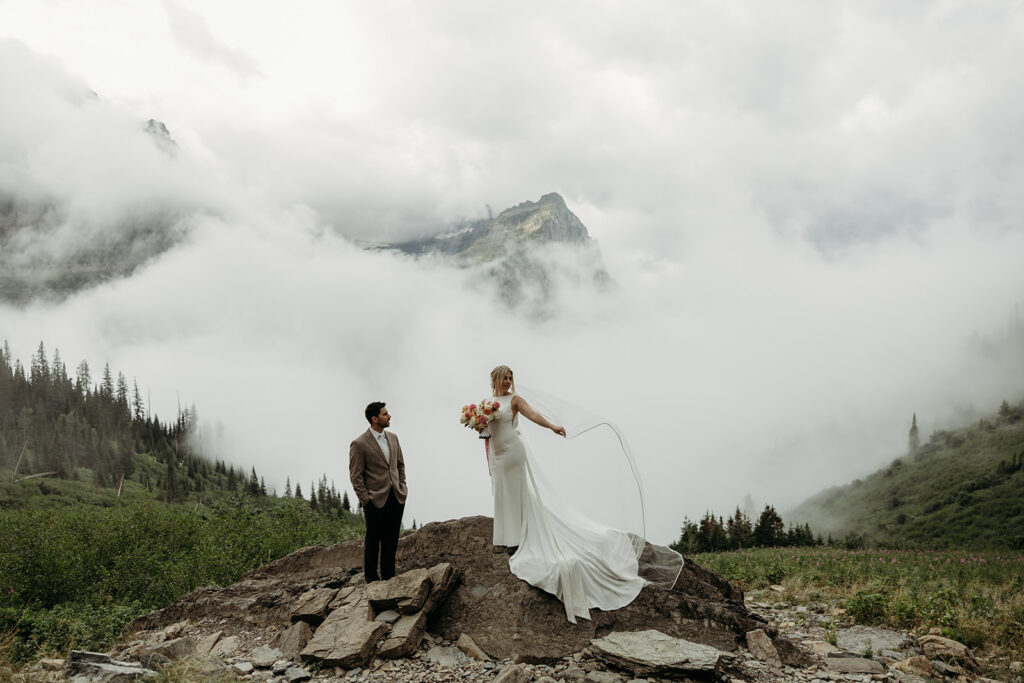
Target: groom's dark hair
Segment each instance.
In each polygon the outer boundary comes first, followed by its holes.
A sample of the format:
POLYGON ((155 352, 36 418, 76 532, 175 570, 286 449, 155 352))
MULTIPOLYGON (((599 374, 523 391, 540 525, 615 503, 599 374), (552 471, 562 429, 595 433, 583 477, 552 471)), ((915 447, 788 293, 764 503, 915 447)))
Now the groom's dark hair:
POLYGON ((372 422, 372 417, 379 416, 381 409, 385 407, 386 403, 377 401, 369 403, 365 410, 365 416, 368 422, 372 422))

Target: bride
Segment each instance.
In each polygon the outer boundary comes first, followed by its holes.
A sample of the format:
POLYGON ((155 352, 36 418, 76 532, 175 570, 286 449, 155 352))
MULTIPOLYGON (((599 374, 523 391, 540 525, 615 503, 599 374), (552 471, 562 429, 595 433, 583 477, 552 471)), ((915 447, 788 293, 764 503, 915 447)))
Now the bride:
POLYGON ((560 500, 548 489, 539 463, 534 460, 517 431, 519 414, 560 436, 571 438, 600 424, 608 425, 615 431, 624 454, 636 474, 635 466, 624 439, 615 427, 599 418, 579 421, 568 432, 564 426, 555 424, 516 392, 512 370, 503 364, 491 372, 493 399, 501 405, 490 425, 489 455, 494 487, 493 544, 514 550, 509 561, 511 571, 521 579, 556 596, 563 602, 568 620, 575 624, 577 617, 590 619, 589 609, 614 610, 629 605, 647 583, 671 588, 682 566, 682 557, 669 549, 651 545, 635 534, 601 525, 560 500))

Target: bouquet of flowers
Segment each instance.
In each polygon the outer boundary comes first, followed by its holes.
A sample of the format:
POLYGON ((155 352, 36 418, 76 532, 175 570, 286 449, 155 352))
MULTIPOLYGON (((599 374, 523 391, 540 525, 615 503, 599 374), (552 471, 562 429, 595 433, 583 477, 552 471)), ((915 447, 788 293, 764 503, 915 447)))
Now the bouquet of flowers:
POLYGON ((490 439, 490 434, 488 430, 489 423, 496 418, 501 405, 495 401, 487 401, 483 400, 478 403, 466 405, 462 407, 460 419, 460 423, 475 430, 479 433, 479 438, 486 439, 490 439))

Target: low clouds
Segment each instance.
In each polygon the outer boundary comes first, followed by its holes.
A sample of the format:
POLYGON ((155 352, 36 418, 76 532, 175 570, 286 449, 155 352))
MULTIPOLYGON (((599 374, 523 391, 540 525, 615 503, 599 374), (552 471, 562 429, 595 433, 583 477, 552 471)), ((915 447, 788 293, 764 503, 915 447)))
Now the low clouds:
POLYGON ((260 70, 255 60, 243 50, 225 45, 213 35, 201 14, 190 10, 173 0, 164 0, 163 5, 167 12, 169 27, 176 42, 183 48, 205 62, 223 66, 230 69, 242 78, 260 75, 260 70))
POLYGON ((647 484, 655 540, 672 541, 682 517, 728 511, 746 495, 783 507, 887 463, 902 452, 912 412, 926 433, 1021 396, 1022 367, 978 354, 968 339, 1001 331, 1020 300, 1022 231, 1024 91, 1014 67, 1024 56, 1021 8, 1010 5, 748 5, 649 3, 625 14, 610 5, 470 9, 463 4, 342 6, 308 2, 289 12, 225 1, 142 3, 130 12, 114 1, 91 4, 95 45, 80 38, 74 8, 34 2, 0 4, 0 80, 9 96, 0 101, 0 192, 56 203, 66 218, 55 245, 97 229, 113 235, 153 206, 175 218, 177 245, 125 279, 81 292, 61 304, 2 309, 3 333, 24 360, 42 338, 71 361, 109 362, 148 385, 161 415, 174 413, 178 391, 204 418, 222 423, 228 458, 255 465, 281 491, 286 474, 305 483, 325 472, 344 485, 344 446, 363 426, 360 410, 370 399, 387 399, 410 461, 410 516, 422 521, 487 512, 490 497, 478 445, 456 422, 455 408, 485 390, 489 369, 507 362, 521 380, 612 416, 629 434, 647 484), (596 237, 617 288, 604 295, 566 282, 559 315, 538 324, 495 305, 494 284, 446 265, 360 250, 354 244, 420 235, 461 217, 477 216, 558 191, 596 237), (149 117, 166 122, 179 146, 172 159, 141 131, 149 117), (114 49, 133 54, 131 62, 104 59, 114 49))

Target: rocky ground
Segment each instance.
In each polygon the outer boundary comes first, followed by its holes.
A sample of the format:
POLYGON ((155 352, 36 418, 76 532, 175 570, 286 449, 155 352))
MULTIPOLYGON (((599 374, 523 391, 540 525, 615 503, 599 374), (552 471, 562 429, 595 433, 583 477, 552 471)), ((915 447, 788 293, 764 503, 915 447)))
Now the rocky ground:
POLYGON ((178 661, 146 662, 152 669, 142 666, 132 654, 155 635, 150 633, 107 655, 111 662, 124 662, 125 670, 92 671, 69 660, 44 660, 18 674, 6 675, 0 670, 0 679, 21 683, 152 680, 161 672, 161 681, 239 681, 290 683, 308 680, 320 682, 453 682, 551 683, 557 681, 592 683, 658 682, 680 680, 759 683, 782 681, 896 681, 907 683, 930 681, 1001 681, 1024 683, 1021 662, 995 659, 984 660, 941 639, 932 642, 911 633, 851 625, 832 608, 822 604, 794 605, 772 600, 771 590, 748 597, 748 606, 805 650, 811 663, 800 668, 783 665, 755 643, 724 654, 716 674, 643 675, 611 665, 590 648, 548 664, 532 664, 491 660, 467 638, 454 642, 426 632, 417 650, 400 659, 374 660, 368 666, 352 668, 310 666, 278 658, 281 653, 270 646, 277 635, 276 630, 247 627, 227 619, 175 624, 159 632, 169 642, 189 637, 200 643, 212 629, 234 633, 204 654, 196 652, 178 661), (987 679, 977 671, 1002 671, 987 679))
POLYGON ((775 681, 1024 681, 1020 662, 977 653, 936 633, 926 635, 858 626, 831 603, 790 604, 781 585, 746 595, 723 577, 688 561, 670 592, 646 586, 630 605, 612 612, 592 611, 591 619, 569 624, 559 600, 519 579, 508 570, 508 555, 492 548, 490 518, 478 517, 429 524, 401 538, 398 561, 404 571, 390 580, 364 584, 361 542, 305 548, 249 573, 233 585, 201 587, 163 609, 139 617, 127 626, 122 641, 109 653, 72 652, 66 660, 43 660, 19 674, 0 668, 0 683, 56 681, 241 681, 291 683, 306 681, 494 681, 514 683, 662 681, 673 680, 760 683, 775 681))

